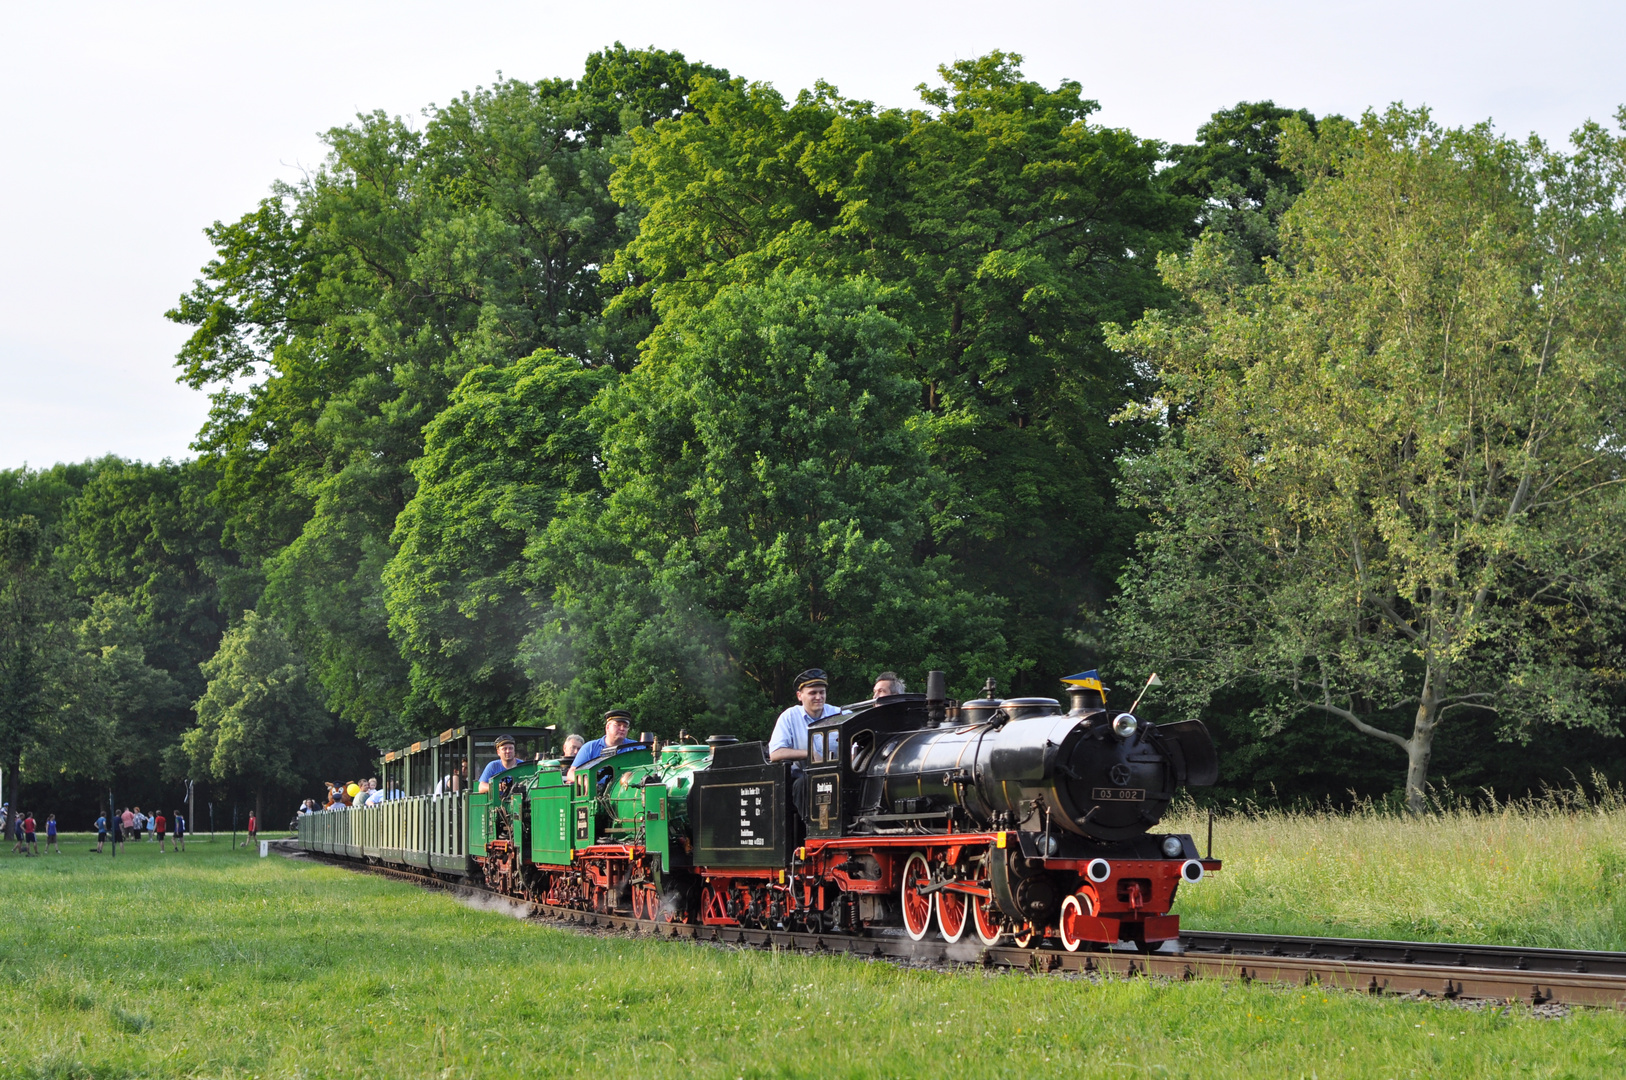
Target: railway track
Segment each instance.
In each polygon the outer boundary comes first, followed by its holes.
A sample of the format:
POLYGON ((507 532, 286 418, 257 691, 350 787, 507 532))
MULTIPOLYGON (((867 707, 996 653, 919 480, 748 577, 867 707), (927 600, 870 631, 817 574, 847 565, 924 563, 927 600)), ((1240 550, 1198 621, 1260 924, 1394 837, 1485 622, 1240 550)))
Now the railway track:
POLYGON ((468 883, 301 851, 301 857, 511 906, 515 910, 569 926, 665 938, 816 953, 843 954, 937 965, 974 965, 1053 973, 1125 977, 1155 976, 1178 980, 1214 978, 1292 986, 1317 985, 1421 999, 1626 1008, 1626 953, 1354 939, 1203 932, 1183 932, 1177 948, 1148 952, 1123 949, 1068 952, 1057 946, 984 946, 978 941, 911 940, 900 931, 859 936, 660 922, 517 900, 468 883))

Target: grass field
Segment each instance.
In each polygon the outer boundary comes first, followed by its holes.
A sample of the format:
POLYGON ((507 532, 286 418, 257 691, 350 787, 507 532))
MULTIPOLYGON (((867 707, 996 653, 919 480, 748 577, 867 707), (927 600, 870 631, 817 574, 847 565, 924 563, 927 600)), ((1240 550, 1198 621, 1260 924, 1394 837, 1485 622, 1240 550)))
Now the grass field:
MULTIPOLYGON (((1626 1063, 1626 1018, 1600 1011, 1543 1021, 1516 1009, 1479 1011, 1315 991, 1139 980, 1094 983, 1020 974, 939 974, 844 958, 820 958, 572 934, 461 906, 446 896, 322 865, 193 842, 183 856, 132 844, 118 860, 88 855, 82 838, 69 838, 68 853, 32 859, 0 856, 0 1077, 494 1077, 505 1076, 770 1077, 1075 1077, 1085 1070, 1162 1077, 1591 1077, 1619 1074, 1626 1063)), ((1232 826, 1224 835, 1239 879, 1262 883, 1297 864, 1267 859, 1271 845, 1232 826)), ((1206 887, 1203 918, 1218 917, 1226 897, 1216 877, 1206 887)), ((1288 894, 1277 892, 1261 910, 1278 910, 1288 894)))
MULTIPOLYGON (((1180 895, 1181 924, 1190 928, 1616 950, 1626 950, 1626 800, 1605 788, 1602 800, 1589 800, 1582 792, 1558 793, 1488 811, 1444 810, 1417 820, 1369 808, 1350 814, 1272 812, 1227 816, 1216 822, 1214 854, 1224 860, 1224 870, 1180 895)), ((1205 845, 1207 818, 1188 813, 1165 826, 1191 832, 1205 845)))

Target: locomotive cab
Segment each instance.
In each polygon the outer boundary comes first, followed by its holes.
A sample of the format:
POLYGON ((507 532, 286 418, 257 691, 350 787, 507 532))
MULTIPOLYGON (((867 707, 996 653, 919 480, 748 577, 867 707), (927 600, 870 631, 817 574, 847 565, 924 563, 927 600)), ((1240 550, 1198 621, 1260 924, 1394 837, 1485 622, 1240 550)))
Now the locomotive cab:
MULTIPOLYGON (((845 836, 865 805, 866 777, 878 748, 902 734, 920 729, 929 722, 925 695, 907 693, 846 707, 838 714, 810 724, 807 775, 807 798, 802 809, 808 837, 819 839, 845 836)), ((878 805, 869 816, 884 812, 878 805)))

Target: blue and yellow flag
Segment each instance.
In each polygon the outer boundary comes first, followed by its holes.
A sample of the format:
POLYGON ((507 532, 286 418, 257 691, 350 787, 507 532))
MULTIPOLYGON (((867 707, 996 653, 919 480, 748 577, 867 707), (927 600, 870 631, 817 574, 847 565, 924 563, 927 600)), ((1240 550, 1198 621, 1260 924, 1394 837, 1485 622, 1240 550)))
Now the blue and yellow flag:
POLYGON ((1069 686, 1090 689, 1104 694, 1106 690, 1099 676, 1097 669, 1091 669, 1074 675, 1065 677, 1060 681, 1069 686))

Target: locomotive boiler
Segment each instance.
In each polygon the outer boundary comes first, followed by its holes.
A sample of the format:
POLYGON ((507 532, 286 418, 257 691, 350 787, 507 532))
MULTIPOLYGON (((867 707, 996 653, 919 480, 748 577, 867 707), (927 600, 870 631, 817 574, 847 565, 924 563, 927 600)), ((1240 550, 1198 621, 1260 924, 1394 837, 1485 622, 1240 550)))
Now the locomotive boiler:
MULTIPOLYGON (((1001 827, 1043 833, 1046 854, 1056 853, 1071 836, 1090 841, 1119 841, 1136 837, 1158 824, 1179 786, 1212 784, 1218 775, 1214 749, 1203 725, 1198 720, 1152 726, 1125 712, 1109 714, 1095 689, 1074 688, 1072 709, 1064 713, 1055 699, 1035 697, 996 700, 991 681, 983 698, 959 705, 951 719, 940 686, 927 686, 925 728, 886 736, 872 754, 864 723, 843 724, 838 717, 820 727, 854 727, 847 744, 857 746, 863 787, 854 823, 881 828, 884 812, 943 813, 945 821, 983 828, 1001 827)), ((904 723, 911 721, 914 711, 904 707, 904 723)))

